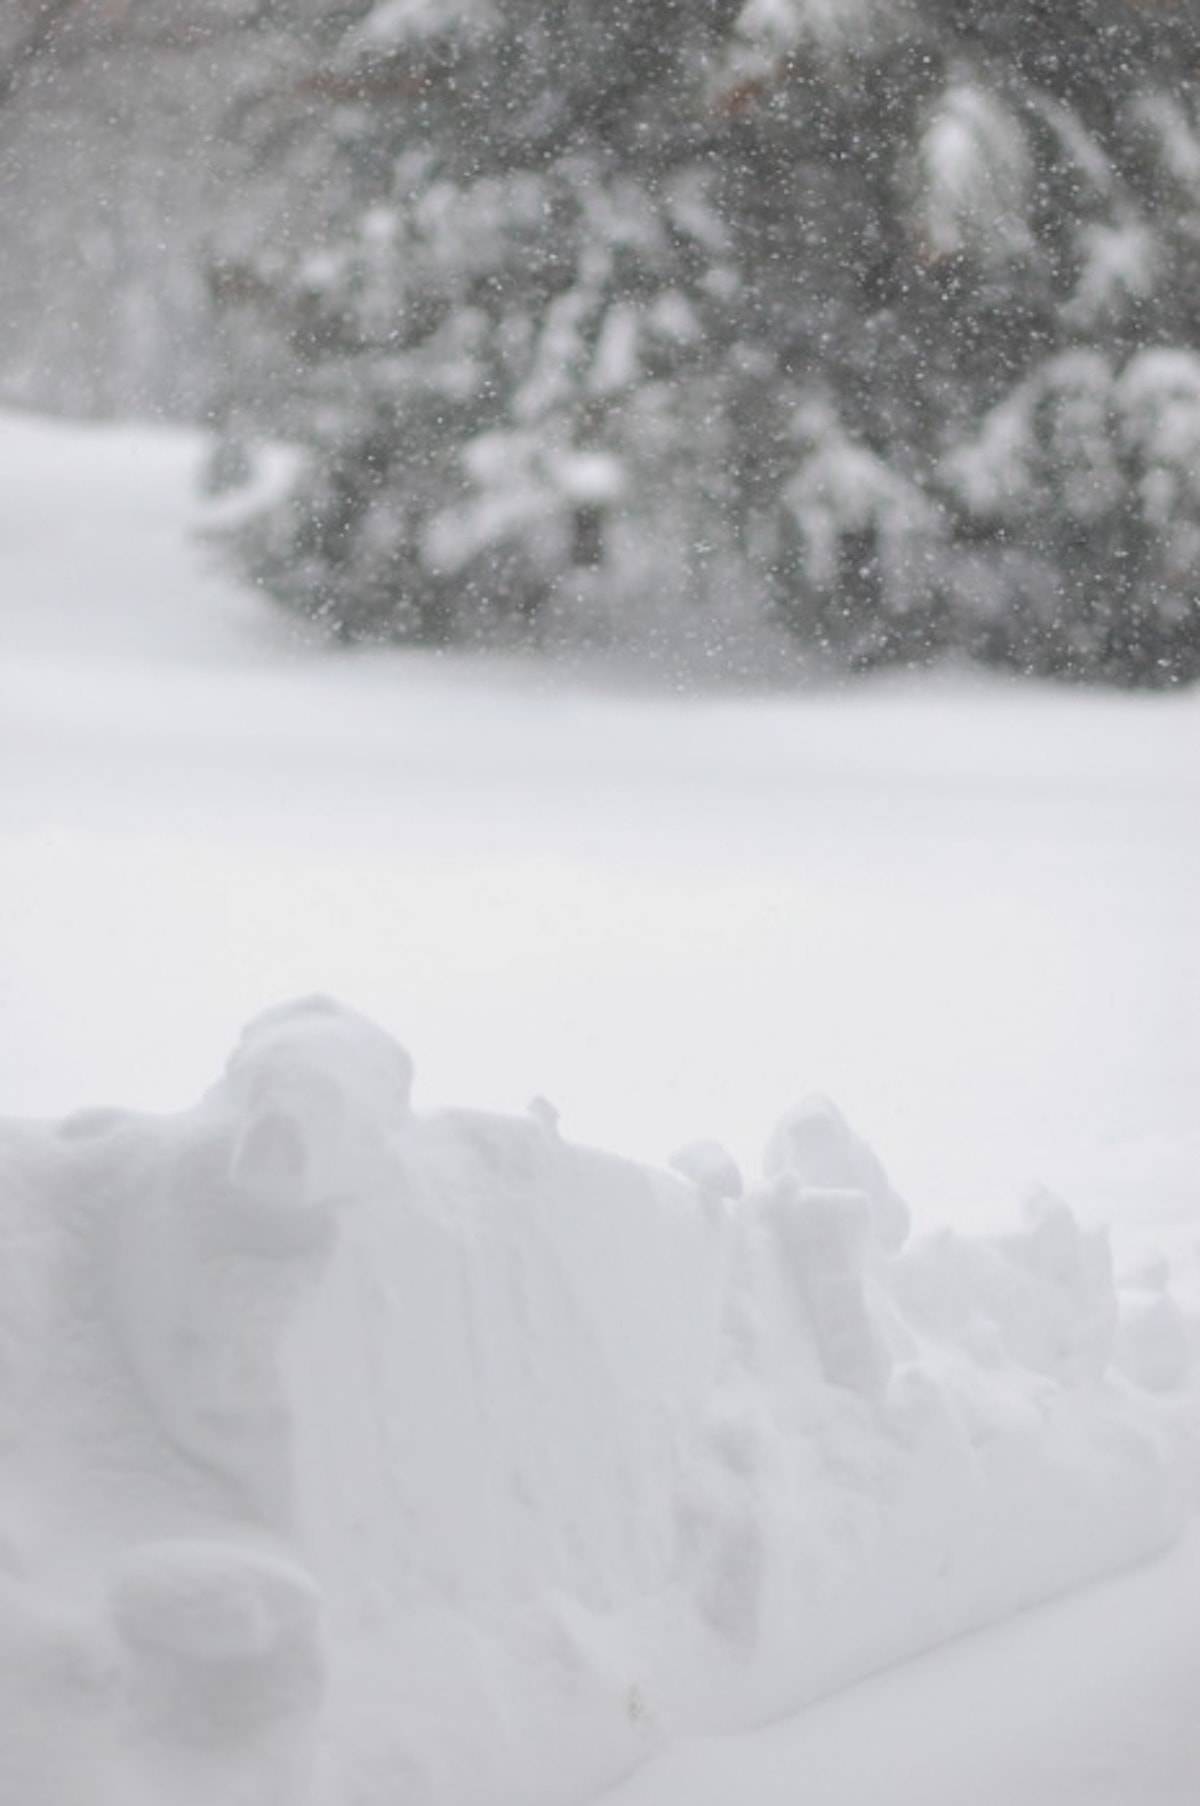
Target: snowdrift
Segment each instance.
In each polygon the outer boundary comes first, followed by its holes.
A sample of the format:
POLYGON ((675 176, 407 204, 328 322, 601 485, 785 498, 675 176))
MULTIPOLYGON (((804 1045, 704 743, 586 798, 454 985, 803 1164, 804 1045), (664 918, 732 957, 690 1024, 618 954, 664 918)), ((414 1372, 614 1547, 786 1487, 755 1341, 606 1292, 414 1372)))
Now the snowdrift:
POLYGON ((592 1798, 672 1736, 762 1720, 887 1663, 1158 1551, 1177 1535, 1196 1497, 1195 1332, 1160 1263, 1118 1288, 1106 1240, 1043 1195, 1009 1238, 916 1237, 881 1164, 829 1103, 811 1099, 782 1120, 751 1183, 714 1143, 693 1143, 661 1173, 568 1143, 542 1099, 521 1119, 412 1111, 409 1057, 374 1025, 322 998, 270 1011, 247 1029, 220 1082, 195 1110, 173 1119, 91 1110, 54 1125, 8 1124, 0 1134, 0 1221, 6 1241, 0 1316, 0 1745, 4 1798, 42 1806, 563 1806, 592 1798))

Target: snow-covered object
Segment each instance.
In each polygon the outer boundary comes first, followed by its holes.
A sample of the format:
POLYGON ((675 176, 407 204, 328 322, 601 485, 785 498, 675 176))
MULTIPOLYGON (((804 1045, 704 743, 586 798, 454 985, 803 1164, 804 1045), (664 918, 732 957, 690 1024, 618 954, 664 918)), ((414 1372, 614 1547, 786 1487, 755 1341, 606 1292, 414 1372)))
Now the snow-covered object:
POLYGON ((531 1099, 527 1107, 527 1115, 539 1125, 547 1136, 557 1138, 559 1134, 560 1115, 556 1106, 543 1096, 539 1095, 531 1099))
POLYGON ((893 1245, 904 1226, 880 1166, 827 1104, 785 1118, 767 1179, 734 1204, 728 1156, 690 1149, 686 1178, 569 1144, 541 1110, 515 1120, 471 1111, 413 1112, 408 1057, 374 1025, 324 999, 307 999, 259 1017, 197 1109, 169 1119, 104 1110, 0 1129, 0 1222, 5 1238, 0 1397, 5 1473, 0 1534, 0 1735, 6 1791, 27 1806, 547 1806, 590 1798, 671 1736, 761 1720, 888 1662, 1159 1549, 1179 1530, 1188 1501, 1195 1405, 1186 1348, 1164 1389, 1144 1351, 1135 1386, 1111 1370, 1116 1304, 1106 1246, 1046 1196, 1012 1238, 919 1238, 891 1257, 880 1248, 879 1210, 893 1245))
POLYGON ((1113 1356, 1117 1312, 1110 1251, 1104 1231, 1082 1231, 1066 1204, 1042 1192, 1027 1203, 1024 1229, 1006 1236, 965 1238, 947 1231, 923 1238, 907 1252, 897 1270, 897 1290, 910 1321, 964 1347, 979 1360, 1012 1363, 1072 1387, 1100 1380, 1113 1356))
POLYGON ((1043 503, 1053 481, 1069 518, 1091 524, 1103 521, 1121 502, 1125 481, 1112 428, 1124 404, 1110 359, 1101 352, 1083 348, 1066 351, 1048 360, 1033 376, 1017 386, 985 417, 976 436, 947 454, 943 468, 949 482, 974 514, 1003 518, 1043 503))
POLYGON ((908 9, 904 6, 889 8, 880 0, 747 0, 737 17, 737 35, 746 45, 781 56, 802 49, 834 54, 875 38, 883 27, 894 23, 890 14, 908 9))
MULTIPOLYGON (((1119 506, 1132 467, 1141 517, 1167 551, 1167 567, 1177 573, 1190 569, 1197 550, 1196 522, 1200 507, 1200 355, 1189 349, 1154 347, 1136 352, 1119 373, 1101 351, 1078 349, 1059 354, 1008 395, 985 419, 975 439, 948 453, 943 468, 949 482, 973 513, 1005 517, 1042 499, 1052 478, 1072 519, 1099 524, 1119 506)), ((1114 233, 1109 248, 1129 260, 1123 280, 1133 294, 1136 270, 1146 273, 1150 265, 1135 243, 1114 233)))
POLYGON ((197 1806, 216 1799, 238 1806, 309 1799, 325 1661, 317 1585, 288 1550, 297 1505, 292 1480, 292 1404, 277 1363, 286 1322, 329 1261, 339 1212, 357 1198, 366 1160, 377 1174, 383 1140, 407 1112, 408 1060, 370 1023, 316 998, 262 1016, 243 1036, 223 1080, 195 1110, 177 1118, 142 1117, 114 1110, 83 1111, 54 1126, 6 1125, 0 1138, 0 1222, 8 1251, 3 1281, 4 1357, 0 1390, 5 1469, 2 1532, 11 1571, 0 1589, 0 1733, 5 1788, 29 1806, 197 1806))
POLYGON ((411 1113, 412 1063, 405 1051, 366 1019, 325 998, 314 995, 266 1012, 247 1027, 228 1063, 218 1100, 231 1103, 241 1125, 230 1172, 239 1190, 257 1199, 266 1216, 277 1206, 293 1216, 328 1206, 378 1166, 378 1138, 398 1128, 411 1113))
POLYGON ((793 423, 798 465, 783 491, 782 501, 800 537, 807 576, 816 587, 834 588, 846 576, 841 562, 847 545, 865 537, 877 550, 884 599, 889 607, 901 611, 913 602, 914 586, 925 582, 922 554, 937 534, 937 509, 916 483, 848 430, 829 397, 813 391, 802 400, 793 423))
POLYGON ((1065 312, 1070 324, 1093 327, 1109 318, 1124 319, 1134 303, 1145 300, 1152 292, 1158 271, 1158 245, 1153 233, 1143 222, 1128 216, 1113 224, 1092 222, 1082 227, 1079 233, 1080 272, 1075 293, 1065 312))
POLYGON ((1119 1366, 1136 1384, 1155 1392, 1171 1392, 1185 1384, 1191 1368, 1191 1349, 1186 1321, 1179 1307, 1169 1295, 1126 1296, 1121 1300, 1120 1320, 1116 1351, 1119 1366))
POLYGON ((108 1617, 120 1640, 127 1735, 138 1758, 133 1772, 146 1776, 155 1802, 246 1802, 246 1806, 312 1799, 325 1663, 316 1588, 306 1572, 280 1556, 213 1538, 142 1544, 118 1564, 110 1589, 108 1617))
POLYGON ((768 1198, 767 1207, 782 1258, 789 1267, 811 1328, 821 1372, 829 1382, 871 1397, 882 1397, 892 1368, 888 1352, 875 1323, 866 1290, 867 1250, 871 1235, 870 1201, 864 1192, 849 1190, 813 1190, 797 1184, 795 1173, 785 1170, 768 1198))
POLYGON ((1140 468, 1139 488, 1143 514, 1148 523, 1163 533, 1192 531, 1189 550, 1195 556, 1195 524, 1200 495, 1200 355, 1189 348, 1154 348, 1136 352, 1124 369, 1115 390, 1126 448, 1136 454, 1140 468))
POLYGON ((1118 1293, 1118 1322, 1115 1353, 1118 1365, 1136 1384, 1156 1392, 1171 1392, 1187 1383, 1192 1361, 1192 1339, 1186 1314, 1172 1294, 1170 1263, 1159 1255, 1146 1261, 1133 1273, 1124 1278, 1118 1293))
POLYGON ((997 263, 1029 251, 1033 241, 1026 215, 1034 162, 1020 122, 1000 99, 975 81, 965 77, 948 84, 930 110, 918 145, 916 177, 919 230, 927 253, 933 260, 965 253, 985 263, 997 263))
POLYGON ((910 1220, 907 1204, 892 1187, 883 1166, 871 1148, 856 1135, 834 1103, 821 1095, 807 1098, 782 1117, 773 1130, 764 1153, 764 1174, 770 1179, 789 1172, 805 1186, 860 1193, 865 1203, 871 1231, 882 1246, 892 1251, 902 1245, 908 1233, 910 1220))
POLYGON ((671 1156, 668 1164, 672 1170, 689 1179, 706 1195, 719 1198, 736 1199, 742 1195, 744 1187, 742 1175, 732 1156, 720 1143, 709 1140, 699 1140, 685 1144, 671 1156))
POLYGON ((1180 100, 1165 93, 1150 93, 1139 96, 1130 110, 1153 144, 1165 168, 1187 199, 1191 199, 1200 186, 1200 137, 1180 100))
POLYGON ((426 41, 456 32, 480 31, 490 25, 495 11, 487 0, 380 0, 350 34, 350 50, 362 53, 392 53, 426 41))

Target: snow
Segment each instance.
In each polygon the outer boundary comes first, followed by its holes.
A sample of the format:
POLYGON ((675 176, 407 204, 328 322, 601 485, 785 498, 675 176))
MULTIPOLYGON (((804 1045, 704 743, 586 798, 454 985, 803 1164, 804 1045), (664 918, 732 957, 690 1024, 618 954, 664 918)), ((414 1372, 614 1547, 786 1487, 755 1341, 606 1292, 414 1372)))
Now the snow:
POLYGON ((1027 253, 1033 239, 1026 220, 1034 165, 1020 120, 997 97, 969 78, 951 81, 931 109, 920 140, 917 181, 926 254, 933 260, 966 252, 994 264, 1027 253))
MULTIPOLYGON (((1161 1330, 1115 1366, 1118 1302, 1103 1232, 1084 1232, 1057 1199, 1034 1199, 1024 1228, 1001 1239, 935 1234, 902 1243, 878 1162, 828 1104, 786 1117, 744 1198, 576 1145, 541 1110, 515 1119, 471 1110, 413 1111, 413 1063, 373 1023, 313 996, 252 1022, 201 1103, 173 1117, 96 1110, 58 1124, 10 1124, 1 1132, 9 1284, 5 1520, 14 1571, 0 1621, 18 1639, 0 1710, 17 1711, 31 1676, 56 1703, 21 1775, 30 1806, 80 1806, 92 1797, 61 1761, 89 1746, 115 1801, 385 1802, 403 1774, 407 1797, 442 1806, 583 1801, 676 1738, 760 1722, 922 1649, 1160 1551, 1180 1535, 1200 1487, 1192 1320, 1164 1364, 1161 1330), (813 1188, 814 1165, 873 1188, 813 1188)), ((1160 1270, 1154 1297, 1187 1322, 1160 1270)))
MULTIPOLYGON (((985 420, 974 442, 953 448, 943 460, 944 475, 972 512, 1000 520, 1041 505, 1048 470, 1056 469, 1062 504, 1080 524, 1102 524, 1116 507, 1127 467, 1136 468, 1141 519, 1148 535, 1162 550, 1166 572, 1185 571, 1200 542, 1197 520, 1197 458, 1200 453, 1200 358, 1191 351, 1153 346, 1135 352, 1118 372, 1098 350, 1077 349, 1057 354, 1033 377, 1013 390, 985 420)), ((1046 600, 1053 606, 1053 586, 1046 600)))
POLYGON ((1157 142, 1155 146, 1166 168, 1185 193, 1192 193, 1200 183, 1200 141, 1181 103, 1167 94, 1141 95, 1133 104, 1133 113, 1157 142))
POLYGON ((875 0, 748 0, 738 15, 738 32, 751 44, 777 52, 791 51, 798 45, 812 45, 828 51, 837 49, 872 30, 881 11, 875 0))
POLYGON ((992 1220, 1038 1178, 1092 1216, 1142 1204, 1147 1183, 1162 1213, 1193 1205, 1198 972, 1200 717, 1191 696, 1129 700, 972 683, 865 686, 848 695, 671 698, 594 687, 520 666, 367 655, 332 659, 289 643, 276 617, 223 581, 211 545, 187 546, 196 447, 168 433, 71 429, 10 419, 0 439, 0 474, 15 527, 0 538, 4 655, 0 676, 0 770, 20 776, 0 793, 4 965, 0 1095, 13 1113, 61 1113, 106 1096, 153 1109, 181 1106, 208 1081, 237 1025, 280 998, 320 988, 358 1005, 420 1051, 426 1098, 516 1111, 545 1091, 572 1135, 654 1161, 697 1137, 717 1138, 748 1171, 777 1112, 807 1093, 827 1092, 885 1155, 894 1186, 925 1219, 992 1220))
POLYGON ((949 1647, 879 1677, 788 1722, 748 1736, 700 1739, 683 1745, 604 1798, 606 1806, 717 1806, 745 1797, 757 1806, 794 1806, 798 1800, 820 1801, 820 1806, 878 1806, 881 1801, 917 1802, 927 1806, 1103 1806, 1181 1806, 1193 1797, 1200 1766, 1200 1723, 1195 1712, 1195 1603, 1200 1591, 1200 1543, 1193 1534, 1187 1545, 1148 1569, 949 1647))
POLYGON ((1182 516, 1183 532, 1187 531, 1197 496, 1196 458, 1200 450, 1200 357, 1190 351, 1155 348, 1140 351, 1129 361, 1117 386, 1117 399, 1122 410, 1126 441, 1140 453, 1144 471, 1141 479, 1144 513, 1157 531, 1166 533, 1174 523, 1172 509, 1182 516))
POLYGON ((460 0, 456 5, 435 4, 433 0, 383 0, 367 14, 361 26, 351 34, 351 47, 362 51, 393 52, 405 48, 412 43, 449 33, 455 29, 477 29, 487 26, 492 16, 490 6, 475 0, 460 0))
MULTIPOLYGON (((814 394, 799 411, 797 437, 802 449, 799 466, 786 491, 786 503, 803 537, 808 571, 816 583, 831 583, 836 579, 839 553, 846 534, 876 530, 885 570, 917 560, 920 543, 934 527, 934 512, 917 486, 893 472, 879 456, 847 433, 827 398, 814 394)), ((900 602, 895 583, 888 584, 888 602, 900 602)))
POLYGON ((1197 713, 1189 697, 1118 701, 973 685, 674 700, 521 667, 316 653, 222 577, 211 544, 187 541, 197 448, 183 436, 3 421, 0 465, 16 528, 0 540, 5 636, 0 758, 22 781, 0 795, 4 1111, 2 1129, 0 1705, 5 1787, 29 1806, 563 1805, 590 1800, 663 1751, 627 1796, 646 1805, 783 1789, 787 1775, 823 1774, 824 1800, 878 1797, 905 1721, 914 1799, 979 1797, 956 1724, 988 1723, 990 1761, 1009 1761, 1013 1711, 1029 1726, 1005 1799, 1090 1746, 1095 1767, 1050 1799, 1190 1801, 1196 1774, 1180 1677, 1195 1670, 1193 1543, 1138 1579, 937 1655, 773 1732, 706 1745, 1168 1548, 1183 1536, 1199 1483, 1195 1378, 1200 1307, 1194 1119, 1197 713), (1058 1680, 1062 1723, 1051 1722, 1036 1675, 1058 1680))
POLYGON ((1067 309, 1067 318, 1086 329, 1093 326, 1108 313, 1123 314, 1131 303, 1152 295, 1157 275, 1157 247, 1151 230, 1135 219, 1127 219, 1113 226, 1093 222, 1080 229, 1081 269, 1077 289, 1067 309))

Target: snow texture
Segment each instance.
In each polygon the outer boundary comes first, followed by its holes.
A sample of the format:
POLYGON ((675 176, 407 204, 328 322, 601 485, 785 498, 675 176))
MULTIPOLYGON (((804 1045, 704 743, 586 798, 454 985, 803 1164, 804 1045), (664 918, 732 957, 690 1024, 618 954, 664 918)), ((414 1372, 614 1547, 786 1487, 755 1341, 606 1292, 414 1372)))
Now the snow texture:
POLYGON ((996 97, 967 79, 948 85, 929 114, 919 143, 917 178, 920 220, 927 256, 934 260, 968 251, 998 263, 1027 251, 1033 241, 1025 218, 1033 175, 1032 159, 1019 122, 996 97))
MULTIPOLYGON (((199 449, 190 435, 0 419, 0 462, 14 530, 0 538, 4 623, 0 766, 23 777, 0 793, 5 1107, 48 1116, 99 1093, 171 1110, 207 1082, 232 1023, 313 982, 367 1004, 422 1052, 418 1113, 406 1056, 360 1017, 314 1000, 261 1014, 200 1106, 170 1117, 103 1109, 0 1128, 0 1439, 0 1802, 31 1806, 526 1806, 583 1800, 658 1749, 755 1721, 1169 1542, 1189 1507, 1200 1273, 1196 1250, 1194 700, 1133 701, 952 685, 797 698, 672 699, 542 686, 523 670, 385 656, 318 661, 215 568, 188 497, 199 449), (1080 1215, 1038 1193, 1015 1233, 999 1234, 996 1204, 1040 1172, 1080 1215), (678 1145, 671 1172, 587 1152, 577 1138, 653 1158, 678 1145), (427 1111, 466 1095, 521 1116, 427 1111)), ((1170 1559, 1127 1622, 1089 1594, 1051 1614, 1058 1634, 989 1633, 978 1666, 1022 1679, 1016 1731, 987 1725, 962 1643, 938 1656, 919 1721, 906 1716, 925 1663, 800 1718, 843 1728, 791 1796, 713 1758, 666 1800, 844 1798, 852 1748, 875 1774, 853 1802, 885 1798, 899 1759, 913 1800, 1189 1806, 1195 1792, 1195 1578, 1170 1559), (1031 1694, 1084 1779, 1033 1792, 1023 1762, 1031 1694), (1140 1765, 1105 1790, 1095 1765, 1132 1727, 1140 1765), (1110 1673, 1103 1704, 1079 1693, 1084 1650, 1110 1673), (922 1787, 942 1749, 956 1785, 922 1787)), ((1152 444, 1153 393, 1186 400, 1194 374, 1147 351, 1117 374, 1117 424, 1171 480, 1187 481, 1188 421, 1173 405, 1152 444)), ((1091 397, 1080 369, 1062 372, 1059 433, 1091 397)))
POLYGON ((544 1098, 519 1119, 466 1110, 414 1113, 410 1058, 371 1021, 313 996, 269 1011, 249 1025, 219 1081, 194 1109, 169 1118, 100 1110, 0 1131, 0 1221, 6 1241, 0 1398, 6 1463, 0 1608, 0 1734, 5 1796, 28 1806, 415 1806, 583 1802, 678 1736, 754 1723, 1025 1605, 1142 1559, 1178 1538, 1196 1495, 1194 1312, 1152 1255, 1116 1284, 1106 1238, 1042 1192, 1014 1234, 909 1236, 906 1210, 872 1152, 830 1102, 810 1099, 781 1119, 754 1180, 711 1141, 683 1148, 667 1173, 571 1144, 544 1098))

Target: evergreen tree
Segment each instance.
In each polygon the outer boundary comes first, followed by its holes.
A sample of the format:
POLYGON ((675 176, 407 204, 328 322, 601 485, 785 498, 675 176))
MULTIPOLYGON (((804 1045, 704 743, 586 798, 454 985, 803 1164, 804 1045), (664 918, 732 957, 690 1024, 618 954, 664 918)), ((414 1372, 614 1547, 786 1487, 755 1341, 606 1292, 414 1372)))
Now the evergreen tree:
POLYGON ((1192 84, 1200 38, 1192 8, 1102 0, 572 0, 552 8, 529 0, 363 0, 325 8, 302 42, 308 67, 266 84, 242 126, 251 180, 241 236, 227 229, 216 267, 247 315, 234 336, 283 393, 254 411, 306 449, 295 490, 246 537, 245 554, 271 588, 339 634, 433 641, 561 637, 716 653, 760 632, 840 663, 916 662, 953 648, 1024 669, 1128 683, 1175 682, 1200 670, 1198 538, 1200 129, 1192 84))

